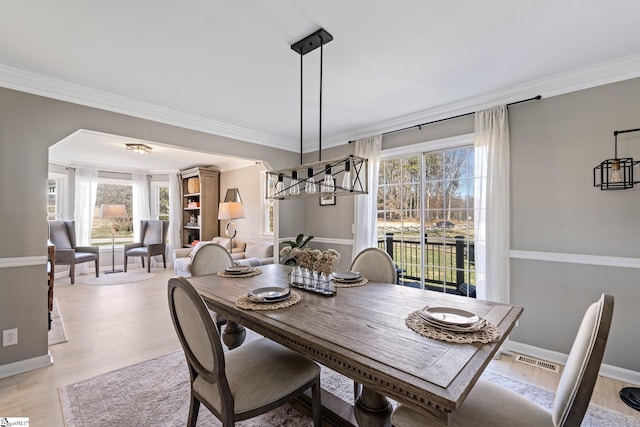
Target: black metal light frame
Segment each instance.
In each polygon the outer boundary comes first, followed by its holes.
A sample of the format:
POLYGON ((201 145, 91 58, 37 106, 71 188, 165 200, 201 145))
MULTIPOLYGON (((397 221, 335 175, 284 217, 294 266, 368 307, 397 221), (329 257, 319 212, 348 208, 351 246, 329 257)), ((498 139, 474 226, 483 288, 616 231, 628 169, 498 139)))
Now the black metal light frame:
POLYGON ((325 30, 321 28, 291 46, 291 49, 300 55, 300 165, 296 167, 267 172, 267 199, 277 199, 281 200, 290 199, 347 195, 368 194, 368 159, 357 157, 352 155, 337 159, 322 161, 322 97, 323 65, 323 45, 333 40, 333 36, 325 30), (320 47, 319 141, 318 162, 307 164, 302 164, 303 158, 303 56, 320 47), (314 193, 307 193, 304 188, 307 180, 299 178, 300 172, 312 171, 311 175, 307 174, 307 179, 314 177, 314 193), (328 172, 332 175, 336 183, 333 191, 323 191, 322 179, 328 172), (350 182, 348 186, 340 185, 348 173, 350 182), (299 191, 292 194, 289 190, 295 185, 301 186, 299 191))
POLYGON ((605 160, 594 168, 593 177, 594 187, 600 187, 601 190, 623 190, 633 188, 635 184, 640 183, 634 179, 634 169, 640 162, 636 161, 629 157, 625 158, 618 158, 617 141, 618 134, 634 132, 640 131, 640 128, 626 130, 614 131, 614 158, 605 160))

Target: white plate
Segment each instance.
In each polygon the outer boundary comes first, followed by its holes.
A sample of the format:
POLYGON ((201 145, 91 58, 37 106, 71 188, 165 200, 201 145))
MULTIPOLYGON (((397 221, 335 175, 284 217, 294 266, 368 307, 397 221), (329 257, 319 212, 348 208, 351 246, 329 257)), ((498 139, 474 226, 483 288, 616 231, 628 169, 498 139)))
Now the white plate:
POLYGON ((249 295, 256 298, 264 300, 274 300, 283 299, 289 296, 290 292, 291 292, 290 288, 276 287, 265 287, 256 289, 250 292, 249 295))
POLYGON ((421 311, 428 317, 439 323, 452 325, 465 326, 471 325, 476 323, 481 319, 476 315, 467 311, 450 307, 427 307, 421 311))
POLYGON ((354 281, 361 280, 362 276, 359 272, 346 272, 344 273, 335 273, 334 276, 335 279, 341 281, 354 281))
POLYGON ((252 271, 252 267, 248 266, 237 266, 233 267, 226 267, 224 271, 230 274, 243 274, 248 273, 252 271))

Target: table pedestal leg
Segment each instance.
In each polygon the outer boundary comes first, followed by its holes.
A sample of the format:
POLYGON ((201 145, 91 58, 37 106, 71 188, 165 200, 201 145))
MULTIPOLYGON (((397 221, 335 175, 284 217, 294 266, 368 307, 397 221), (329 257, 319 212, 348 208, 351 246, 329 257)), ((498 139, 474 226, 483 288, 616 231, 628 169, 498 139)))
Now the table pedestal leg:
POLYGON ((246 336, 246 332, 245 328, 241 325, 235 322, 228 320, 222 335, 222 339, 225 345, 230 349, 236 348, 241 345, 244 341, 246 336))
POLYGON ((374 391, 363 385, 362 390, 354 405, 354 414, 359 426, 391 427, 391 417, 392 409, 391 405, 386 397, 374 391))

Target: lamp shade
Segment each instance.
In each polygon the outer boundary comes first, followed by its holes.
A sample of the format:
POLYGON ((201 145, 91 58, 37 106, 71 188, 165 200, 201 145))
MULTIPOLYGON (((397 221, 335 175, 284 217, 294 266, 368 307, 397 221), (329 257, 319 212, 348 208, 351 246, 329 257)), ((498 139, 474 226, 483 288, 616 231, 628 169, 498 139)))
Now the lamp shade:
POLYGON ((124 218, 129 217, 125 205, 107 204, 102 204, 100 208, 100 218, 124 218))
POLYGON ((218 220, 241 219, 245 217, 244 209, 242 203, 236 202, 224 202, 219 204, 218 220))
POLYGON ((224 202, 231 202, 242 203, 238 188, 231 188, 227 190, 225 197, 224 202))

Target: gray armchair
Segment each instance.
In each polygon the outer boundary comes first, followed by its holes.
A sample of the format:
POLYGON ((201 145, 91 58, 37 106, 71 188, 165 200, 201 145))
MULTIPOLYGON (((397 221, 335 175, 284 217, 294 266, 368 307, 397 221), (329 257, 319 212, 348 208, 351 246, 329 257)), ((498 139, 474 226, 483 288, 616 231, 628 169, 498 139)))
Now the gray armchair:
POLYGON ((75 221, 63 221, 58 220, 54 221, 49 221, 49 238, 55 247, 55 265, 69 265, 69 275, 72 285, 75 281, 75 265, 77 264, 94 261, 96 277, 99 277, 99 248, 96 246, 76 246, 75 221))
POLYGON ((142 257, 142 266, 144 269, 145 263, 145 256, 147 259, 147 271, 150 272, 151 262, 151 256, 162 255, 164 268, 166 269, 166 243, 169 225, 169 221, 157 220, 141 220, 141 242, 137 243, 124 244, 124 271, 127 272, 128 257, 142 257))

